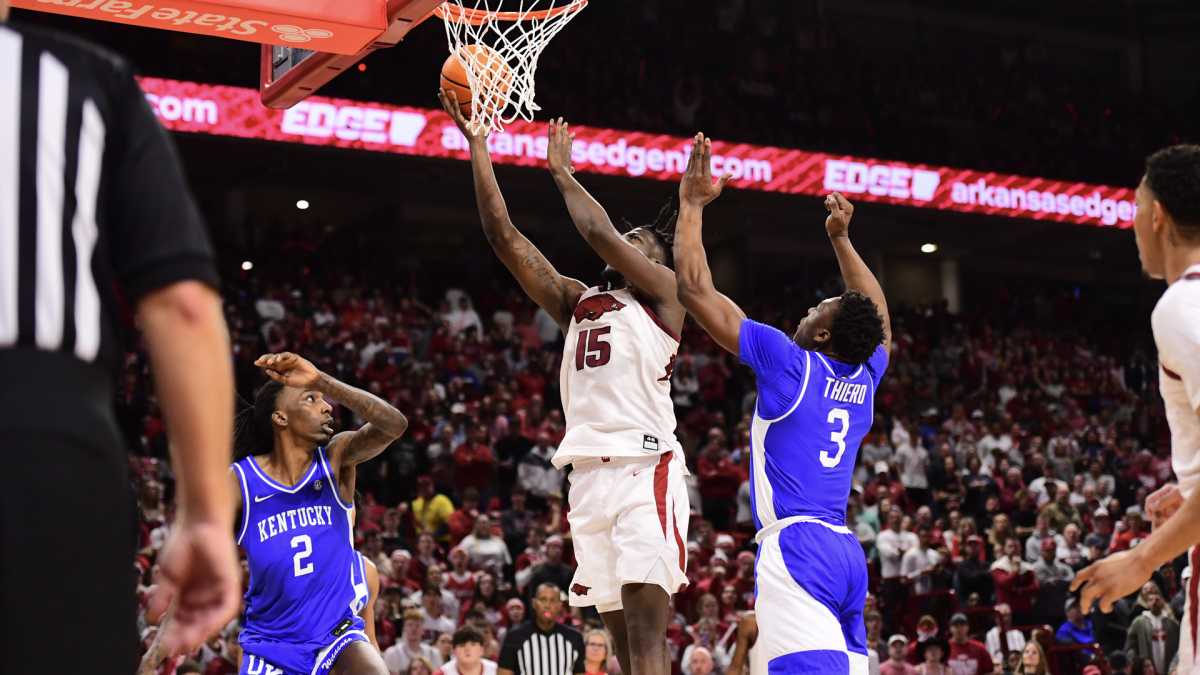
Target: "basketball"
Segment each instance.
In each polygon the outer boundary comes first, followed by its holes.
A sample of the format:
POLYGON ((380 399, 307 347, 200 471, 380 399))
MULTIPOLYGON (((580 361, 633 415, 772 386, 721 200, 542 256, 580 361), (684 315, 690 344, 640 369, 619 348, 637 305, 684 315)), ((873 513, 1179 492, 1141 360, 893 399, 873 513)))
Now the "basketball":
POLYGON ((497 51, 487 46, 480 44, 466 45, 448 57, 442 67, 440 80, 442 89, 455 92, 462 113, 468 119, 472 118, 472 94, 466 67, 464 61, 469 58, 476 64, 477 78, 476 85, 480 92, 480 102, 486 109, 491 110, 497 107, 503 107, 512 84, 513 76, 512 70, 497 51))

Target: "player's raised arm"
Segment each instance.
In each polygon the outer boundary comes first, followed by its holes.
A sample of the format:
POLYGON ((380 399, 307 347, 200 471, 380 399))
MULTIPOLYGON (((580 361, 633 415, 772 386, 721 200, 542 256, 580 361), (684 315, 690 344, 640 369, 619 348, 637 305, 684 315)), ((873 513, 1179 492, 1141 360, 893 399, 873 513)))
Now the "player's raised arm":
POLYGON ((580 281, 561 275, 543 255, 512 223, 494 173, 486 143, 487 130, 473 128, 463 115, 454 92, 439 91, 439 101, 469 141, 477 205, 486 238, 496 254, 532 300, 553 317, 561 328, 567 326, 575 305, 586 288, 580 281))
POLYGON ((889 353, 892 339, 890 320, 886 299, 878 280, 851 244, 848 234, 849 223, 853 215, 854 207, 842 194, 835 192, 826 197, 825 206, 829 213, 826 222, 826 230, 834 249, 847 289, 858 291, 873 301, 883 320, 884 329, 883 346, 889 353))
POLYGON ((728 180, 727 176, 714 184, 711 173, 711 142, 699 133, 694 140, 694 146, 680 189, 680 209, 674 244, 675 272, 678 298, 685 308, 719 345, 735 355, 739 354, 739 338, 741 325, 746 315, 733 301, 715 289, 702 240, 702 209, 720 194, 728 180))
POLYGON ((569 126, 560 118, 550 122, 548 149, 548 161, 550 172, 565 201, 570 216, 577 229, 593 250, 610 266, 618 272, 634 286, 659 301, 676 302, 676 275, 666 266, 650 259, 626 240, 616 228, 605 210, 575 178, 571 158, 574 136, 570 133, 569 126))
POLYGON ((273 380, 290 387, 315 390, 347 407, 366 422, 360 429, 336 434, 329 443, 328 452, 332 469, 337 473, 342 466, 356 465, 372 459, 406 431, 409 421, 399 410, 369 392, 350 386, 319 370, 310 362, 292 353, 262 355, 255 363, 273 380))

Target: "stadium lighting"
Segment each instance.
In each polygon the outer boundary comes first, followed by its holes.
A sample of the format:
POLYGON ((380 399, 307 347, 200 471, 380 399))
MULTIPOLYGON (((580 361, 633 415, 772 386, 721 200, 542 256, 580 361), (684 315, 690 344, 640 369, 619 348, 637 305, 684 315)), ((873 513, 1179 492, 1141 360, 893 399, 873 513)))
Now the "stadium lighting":
POLYGON ((252 261, 247 260, 242 262, 241 267, 242 271, 251 271, 254 266, 252 261))
POLYGON ((938 250, 938 246, 933 243, 924 243, 920 248, 921 252, 926 254, 930 254, 934 253, 938 250))
POLYGON ((296 208, 300 210, 307 210, 310 205, 308 201, 304 199, 296 201, 296 208))

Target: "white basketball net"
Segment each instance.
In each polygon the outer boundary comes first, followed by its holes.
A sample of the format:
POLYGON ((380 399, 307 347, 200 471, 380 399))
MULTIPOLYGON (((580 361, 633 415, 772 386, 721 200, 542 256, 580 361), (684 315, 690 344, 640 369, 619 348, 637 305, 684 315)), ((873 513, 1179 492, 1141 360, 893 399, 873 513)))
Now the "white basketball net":
POLYGON ((472 93, 472 126, 499 131, 519 117, 531 122, 540 108, 535 101, 535 76, 540 55, 549 42, 587 5, 588 0, 519 0, 519 7, 513 11, 500 11, 501 0, 448 0, 435 11, 444 21, 450 51, 464 63, 472 93), (484 45, 499 55, 499 60, 485 50, 463 49, 474 45, 484 45), (511 76, 504 73, 504 64, 511 70, 511 76))

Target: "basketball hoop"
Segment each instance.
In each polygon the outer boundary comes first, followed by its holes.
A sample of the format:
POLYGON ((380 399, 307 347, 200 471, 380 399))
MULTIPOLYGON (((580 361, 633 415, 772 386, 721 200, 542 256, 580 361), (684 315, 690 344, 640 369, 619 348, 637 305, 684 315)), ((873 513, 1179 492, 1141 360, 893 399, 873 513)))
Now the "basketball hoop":
POLYGON ((497 131, 518 118, 532 121, 539 108, 535 101, 535 76, 540 55, 549 42, 588 4, 588 0, 520 0, 517 11, 499 11, 502 0, 448 0, 433 12, 443 19, 451 54, 455 54, 464 65, 472 94, 472 124, 497 131))

